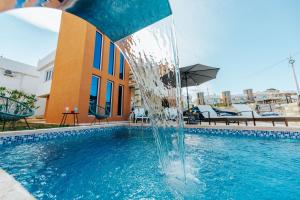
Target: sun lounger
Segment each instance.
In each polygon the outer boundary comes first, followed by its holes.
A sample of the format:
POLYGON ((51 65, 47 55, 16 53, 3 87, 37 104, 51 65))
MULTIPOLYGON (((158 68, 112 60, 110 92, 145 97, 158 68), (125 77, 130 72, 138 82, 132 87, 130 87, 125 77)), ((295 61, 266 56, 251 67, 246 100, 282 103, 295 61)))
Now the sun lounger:
POLYGON ((215 122, 213 123, 216 124, 216 122, 225 122, 227 125, 227 117, 221 116, 219 116, 215 110, 209 105, 199 105, 198 107, 200 111, 200 114, 205 118, 201 118, 200 116, 200 125, 202 121, 203 122, 209 122, 209 126, 211 123, 211 122, 215 122))
POLYGON ((288 122, 300 122, 300 117, 294 117, 276 116, 262 116, 260 115, 256 112, 251 109, 248 105, 244 104, 233 104, 233 107, 238 110, 241 114, 243 116, 248 118, 252 116, 252 121, 253 119, 254 126, 256 126, 256 122, 260 121, 261 122, 272 122, 272 125, 275 126, 275 122, 284 122, 286 126, 288 126, 288 122))
POLYGON ((241 115, 237 116, 221 116, 209 105, 199 105, 198 107, 200 111, 200 112, 204 118, 205 119, 201 119, 200 122, 201 124, 201 121, 209 122, 210 125, 213 121, 215 125, 217 121, 218 122, 225 122, 227 126, 228 125, 231 123, 238 123, 239 126, 240 122, 245 122, 245 123, 247 126, 249 121, 253 121, 253 117, 251 111, 250 114, 247 110, 247 112, 240 112, 239 114, 241 115), (243 115, 241 114, 243 113, 243 115))

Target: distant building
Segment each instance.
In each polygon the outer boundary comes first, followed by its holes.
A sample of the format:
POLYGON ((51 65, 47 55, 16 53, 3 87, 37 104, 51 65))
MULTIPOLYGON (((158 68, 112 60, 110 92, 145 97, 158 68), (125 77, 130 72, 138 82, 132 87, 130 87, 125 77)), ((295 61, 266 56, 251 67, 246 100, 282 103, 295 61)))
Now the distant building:
POLYGON ((232 104, 244 104, 248 102, 247 99, 247 97, 245 95, 241 94, 237 95, 233 95, 231 96, 231 100, 232 104))
POLYGON ((254 102, 255 100, 253 93, 253 89, 246 89, 243 91, 245 96, 246 96, 246 101, 250 103, 250 102, 254 102))
POLYGON ((199 105, 205 105, 205 103, 204 92, 198 92, 197 95, 196 104, 199 105))
POLYGON ((220 97, 217 95, 209 95, 205 97, 205 104, 210 105, 216 105, 221 103, 222 102, 220 97))
POLYGON ((222 103, 227 106, 231 106, 232 102, 231 95, 230 91, 223 91, 221 97, 222 103))
POLYGON ((291 103, 297 101, 297 93, 293 91, 280 91, 276 89, 272 88, 270 88, 265 91, 261 92, 256 92, 255 95, 255 102, 258 104, 274 104, 291 103))

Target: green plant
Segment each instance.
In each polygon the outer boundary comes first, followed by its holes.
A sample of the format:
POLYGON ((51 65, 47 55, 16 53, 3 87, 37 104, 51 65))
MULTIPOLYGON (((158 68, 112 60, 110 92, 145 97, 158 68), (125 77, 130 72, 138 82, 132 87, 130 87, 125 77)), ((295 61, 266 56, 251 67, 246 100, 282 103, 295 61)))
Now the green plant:
POLYGON ((36 101, 37 103, 37 99, 36 95, 32 94, 27 94, 22 91, 16 90, 11 90, 7 89, 4 87, 0 87, 0 96, 5 96, 15 100, 22 103, 32 109, 36 109, 40 107, 36 106, 35 105, 36 101))
POLYGON ((0 96, 6 96, 7 90, 5 87, 0 87, 0 96))

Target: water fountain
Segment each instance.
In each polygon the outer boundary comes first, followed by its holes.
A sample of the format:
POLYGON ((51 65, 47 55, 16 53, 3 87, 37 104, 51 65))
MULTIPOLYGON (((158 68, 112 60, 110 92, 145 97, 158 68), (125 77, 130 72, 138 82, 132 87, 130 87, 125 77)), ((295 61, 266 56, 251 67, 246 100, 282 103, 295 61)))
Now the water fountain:
POLYGON ((181 93, 180 86, 179 62, 178 59, 173 19, 170 5, 168 0, 142 0, 138 1, 118 0, 74 0, 54 1, 34 0, 36 1, 18 0, 13 0, 0 3, 0 11, 16 8, 34 6, 50 7, 65 10, 78 16, 93 24, 113 40, 124 54, 130 64, 133 73, 142 95, 145 105, 146 110, 148 110, 152 125, 162 172, 168 175, 175 173, 176 177, 181 179, 185 179, 184 149, 184 138, 182 116, 180 100, 181 93), (176 113, 176 120, 170 120, 169 115, 172 111, 176 113), (179 165, 182 170, 177 170, 179 165))
POLYGON ((184 167, 184 149, 183 140, 184 136, 182 130, 182 115, 180 107, 180 88, 179 69, 173 20, 173 17, 168 17, 117 42, 117 43, 129 62, 133 73, 142 95, 146 109, 149 113, 157 146, 160 162, 164 172, 168 172, 167 168, 170 168, 170 163, 180 159, 184 167), (168 111, 176 109, 177 115, 178 116, 175 122, 168 118, 168 111), (171 135, 165 134, 171 130, 171 135))

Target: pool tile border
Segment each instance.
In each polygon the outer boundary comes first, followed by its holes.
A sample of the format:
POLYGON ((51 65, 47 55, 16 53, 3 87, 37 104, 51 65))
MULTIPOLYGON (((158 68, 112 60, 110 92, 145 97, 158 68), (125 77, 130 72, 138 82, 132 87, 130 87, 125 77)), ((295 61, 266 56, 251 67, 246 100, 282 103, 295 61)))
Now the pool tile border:
POLYGON ((81 127, 63 128, 48 129, 29 131, 28 133, 24 132, 18 134, 14 133, 12 135, 8 134, 0 137, 0 146, 4 146, 8 145, 26 143, 47 140, 55 139, 65 137, 75 136, 96 135, 110 135, 114 132, 122 129, 126 126, 119 125, 115 125, 113 126, 85 126, 81 127))
POLYGON ((300 131, 283 131, 263 130, 248 130, 228 129, 207 128, 187 128, 186 131, 191 134, 203 134, 207 135, 224 136, 233 136, 250 137, 254 137, 276 139, 299 139, 300 141, 300 131))
MULTIPOLYGON (((116 125, 93 126, 86 126, 74 127, 62 128, 48 129, 27 131, 15 132, 7 134, 0 135, 0 146, 4 146, 13 144, 17 144, 33 142, 45 140, 49 140, 64 137, 76 136, 95 135, 110 135, 117 131, 121 130, 125 128, 129 128, 132 130, 137 130, 150 131, 152 128, 149 126, 128 126, 128 124, 114 124, 116 125)), ((292 131, 270 130, 249 130, 221 128, 203 128, 197 127, 193 128, 191 127, 189 128, 185 128, 185 131, 190 134, 199 134, 219 136, 231 136, 263 138, 278 139, 295 139, 300 140, 300 131, 292 131)))

